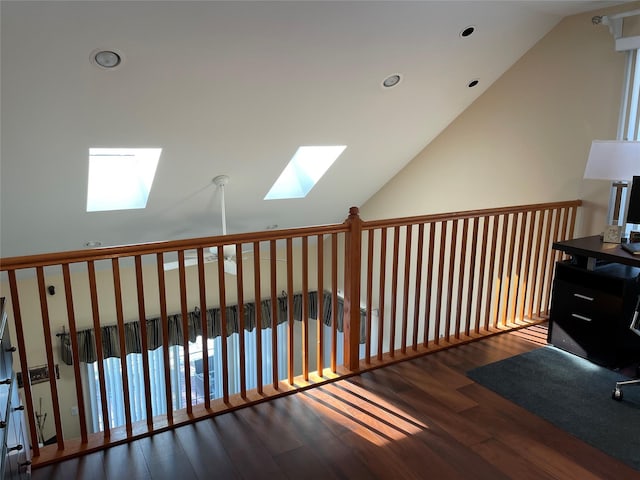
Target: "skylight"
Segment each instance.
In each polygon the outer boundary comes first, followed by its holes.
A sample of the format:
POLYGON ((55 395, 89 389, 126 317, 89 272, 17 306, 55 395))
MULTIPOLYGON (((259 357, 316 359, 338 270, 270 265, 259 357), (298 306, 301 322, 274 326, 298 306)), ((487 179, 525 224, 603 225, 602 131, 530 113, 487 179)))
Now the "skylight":
POLYGON ((145 209, 162 148, 89 148, 89 170, 87 204, 87 212, 133 209, 145 209))
POLYGON ((323 175, 341 154, 345 150, 346 146, 343 145, 339 146, 300 146, 293 157, 278 178, 265 197, 264 200, 281 199, 302 198, 306 196, 323 175))

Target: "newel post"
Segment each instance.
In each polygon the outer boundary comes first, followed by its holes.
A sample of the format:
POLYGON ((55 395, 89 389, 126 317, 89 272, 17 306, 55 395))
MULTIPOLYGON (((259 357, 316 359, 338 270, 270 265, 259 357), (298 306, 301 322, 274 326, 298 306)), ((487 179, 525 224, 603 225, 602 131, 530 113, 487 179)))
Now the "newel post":
POLYGON ((345 240, 345 278, 343 330, 344 338, 344 366, 351 371, 359 370, 360 313, 361 260, 362 219, 360 219, 358 207, 350 207, 349 215, 345 222, 349 227, 345 240))

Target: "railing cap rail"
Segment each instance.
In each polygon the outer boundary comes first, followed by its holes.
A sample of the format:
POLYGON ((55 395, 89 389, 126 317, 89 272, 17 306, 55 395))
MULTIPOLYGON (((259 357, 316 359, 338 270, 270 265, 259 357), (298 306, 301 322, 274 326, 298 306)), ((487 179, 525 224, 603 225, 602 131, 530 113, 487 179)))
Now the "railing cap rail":
POLYGON ((12 257, 0 258, 0 271, 6 271, 38 267, 131 257, 209 247, 215 247, 230 244, 249 244, 257 241, 282 240, 290 238, 347 232, 348 227, 345 223, 315 226, 237 234, 223 235, 188 239, 152 242, 119 246, 101 247, 88 249, 12 257))
MULTIPOLYGON (((334 224, 257 232, 214 236, 191 239, 164 241, 50 253, 14 257, 0 258, 0 271, 6 271, 65 264, 122 258, 162 253, 240 243, 248 244, 258 241, 281 240, 290 238, 347 232, 349 228, 348 219, 358 217, 358 207, 351 207, 346 221, 340 224, 334 224)), ((582 200, 575 200, 515 206, 424 215, 369 221, 362 221, 362 230, 369 230, 377 228, 401 226, 450 220, 515 213, 534 210, 536 211, 581 206, 582 200)))
POLYGON ((362 230, 369 230, 377 228, 387 227, 404 226, 413 224, 430 223, 449 220, 490 216, 523 212, 528 211, 539 211, 560 208, 577 207, 582 205, 582 200, 552 202, 525 205, 474 210, 431 214, 370 221, 363 221, 362 230))

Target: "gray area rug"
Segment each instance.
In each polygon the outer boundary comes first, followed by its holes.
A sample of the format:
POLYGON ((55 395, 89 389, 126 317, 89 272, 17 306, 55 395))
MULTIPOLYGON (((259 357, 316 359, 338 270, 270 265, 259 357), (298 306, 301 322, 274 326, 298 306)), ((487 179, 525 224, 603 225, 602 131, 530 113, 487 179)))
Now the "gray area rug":
POLYGON ((547 346, 469 371, 467 375, 475 381, 586 442, 640 471, 640 386, 623 387, 623 401, 615 401, 610 397, 617 381, 628 379, 621 374, 593 364, 586 360, 551 346, 547 346))

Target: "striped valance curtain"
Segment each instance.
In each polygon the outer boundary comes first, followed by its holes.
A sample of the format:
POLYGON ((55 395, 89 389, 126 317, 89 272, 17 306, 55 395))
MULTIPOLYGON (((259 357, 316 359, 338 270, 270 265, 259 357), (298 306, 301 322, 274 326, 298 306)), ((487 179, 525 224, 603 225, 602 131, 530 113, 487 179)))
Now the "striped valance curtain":
MULTIPOLYGON (((95 333, 94 328, 77 331, 79 360, 91 364, 97 360, 95 333)), ((323 291, 323 311, 321 316, 318 315, 318 292, 308 292, 308 318, 321 318, 325 325, 331 326, 332 316, 332 293, 323 291)), ((121 357, 117 325, 101 326, 101 333, 104 358, 121 357)), ((124 323, 124 333, 126 353, 141 353, 141 335, 140 324, 137 320, 124 323)), ((161 317, 147 319, 147 344, 149 350, 154 350, 163 345, 161 317)), ((168 315, 169 345, 183 345, 183 323, 181 314, 168 315)), ((188 337, 192 343, 202 334, 202 316, 200 310, 196 309, 187 313, 188 337)), ((207 338, 214 338, 221 335, 221 308, 207 309, 207 338)), ((226 331, 228 336, 234 333, 239 333, 239 310, 237 304, 226 307, 226 331)), ((256 327, 256 303, 244 303, 244 324, 246 330, 251 331, 256 327)), ((272 324, 272 299, 265 299, 260 302, 262 328, 270 328, 272 324)), ((64 362, 72 365, 71 343, 69 333, 61 334, 61 355, 64 362)), ((277 324, 288 321, 288 300, 286 296, 277 298, 277 324)), ((293 295, 293 318, 298 321, 302 321, 302 293, 293 295)), ((342 332, 344 303, 342 298, 338 298, 336 314, 338 331, 342 332)), ((365 311, 361 309, 360 344, 365 342, 365 311)))

